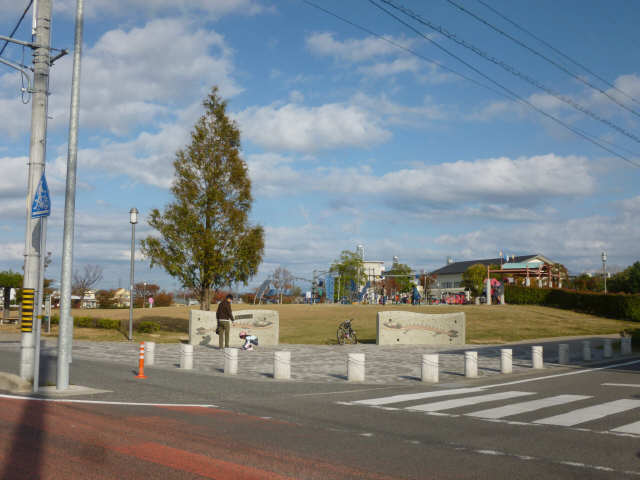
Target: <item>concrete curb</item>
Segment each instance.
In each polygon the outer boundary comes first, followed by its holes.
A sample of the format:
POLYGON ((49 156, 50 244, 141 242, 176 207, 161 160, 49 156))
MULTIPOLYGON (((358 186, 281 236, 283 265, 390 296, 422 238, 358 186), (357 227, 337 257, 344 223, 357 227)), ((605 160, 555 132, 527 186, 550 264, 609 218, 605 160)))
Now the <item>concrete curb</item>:
POLYGON ((31 383, 27 381, 16 375, 10 373, 4 372, 0 372, 0 390, 4 390, 9 391, 12 393, 27 393, 32 391, 33 387, 31 383))

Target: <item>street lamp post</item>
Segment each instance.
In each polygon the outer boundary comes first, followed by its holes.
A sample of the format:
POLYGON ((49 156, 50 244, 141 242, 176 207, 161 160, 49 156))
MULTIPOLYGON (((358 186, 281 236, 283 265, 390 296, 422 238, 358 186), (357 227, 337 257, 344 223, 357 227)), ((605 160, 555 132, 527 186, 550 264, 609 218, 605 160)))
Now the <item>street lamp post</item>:
POLYGON ((605 296, 607 294, 606 269, 606 265, 607 255, 605 251, 603 251, 601 255, 603 267, 603 272, 604 288, 604 292, 605 296))
POLYGON ((132 339, 133 315, 133 307, 134 297, 133 293, 134 281, 134 265, 135 243, 135 226, 138 220, 138 211, 135 207, 130 209, 130 222, 132 226, 131 243, 131 252, 130 275, 130 295, 129 318, 129 325, 128 340, 131 341, 132 339))

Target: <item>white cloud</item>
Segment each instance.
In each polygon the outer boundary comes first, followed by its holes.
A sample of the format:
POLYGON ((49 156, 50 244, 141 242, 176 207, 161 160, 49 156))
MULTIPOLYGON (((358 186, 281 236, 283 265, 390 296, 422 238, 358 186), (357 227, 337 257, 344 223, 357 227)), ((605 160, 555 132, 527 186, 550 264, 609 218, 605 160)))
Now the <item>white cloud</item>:
POLYGON ((290 194, 292 190, 300 188, 301 182, 305 181, 301 172, 297 171, 290 165, 294 159, 271 153, 249 155, 247 159, 247 163, 252 184, 252 189, 259 196, 264 196, 269 197, 290 194))
POLYGON ((635 215, 622 214, 616 217, 591 216, 560 221, 541 221, 524 223, 515 228, 502 228, 495 225, 485 229, 458 235, 443 235, 435 239, 436 243, 447 248, 449 252, 457 252, 461 259, 484 258, 494 256, 498 250, 504 249, 511 254, 541 253, 561 262, 571 270, 578 272, 601 267, 600 254, 603 250, 607 251, 610 261, 617 264, 628 265, 640 258, 640 247, 636 239, 640 236, 640 226, 635 215))
POLYGON ((0 261, 19 261, 24 259, 24 243, 16 243, 8 242, 6 243, 0 243, 0 261))
POLYGON ((373 64, 374 65, 361 66, 357 69, 363 74, 380 77, 389 76, 408 72, 415 73, 419 71, 421 67, 420 61, 414 57, 402 57, 389 62, 381 62, 373 64))
MULTIPOLYGON (((333 33, 324 32, 309 35, 306 39, 307 47, 315 54, 322 56, 330 56, 337 60, 353 62, 358 62, 367 61, 379 57, 399 53, 399 48, 382 39, 374 37, 368 37, 361 39, 349 39, 342 41, 336 40, 333 33)), ((408 47, 412 42, 403 38, 397 39, 387 35, 388 39, 403 46, 408 47)))
MULTIPOLYGON (((233 53, 222 36, 214 31, 207 31, 184 19, 157 19, 141 27, 111 30, 102 35, 94 45, 83 52, 80 121, 83 128, 103 129, 118 135, 127 135, 135 128, 167 120, 175 109, 201 100, 214 84, 220 88, 221 97, 229 98, 240 92, 241 88, 233 78, 233 53)), ((68 123, 71 56, 66 56, 54 65, 52 73, 49 114, 54 118, 48 122, 51 130, 65 128, 68 123)), ((0 108, 11 114, 0 125, 0 130, 14 136, 29 130, 30 108, 22 105, 15 91, 5 90, 9 96, 0 97, 0 108)), ((3 83, 18 79, 5 75, 0 79, 3 83)))
POLYGON ((278 151, 296 151, 309 152, 348 147, 366 147, 387 141, 391 137, 391 133, 380 126, 378 120, 357 106, 334 103, 315 107, 307 107, 294 104, 289 104, 279 107, 273 105, 262 107, 251 107, 234 114, 240 125, 243 136, 266 149, 278 151))
POLYGON ((590 172, 589 164, 585 158, 572 156, 563 157, 552 154, 512 159, 505 157, 429 165, 419 169, 405 169, 389 172, 378 178, 363 170, 334 170, 327 176, 326 185, 336 191, 359 192, 388 198, 389 203, 403 205, 427 202, 438 204, 453 203, 459 205, 466 202, 478 201, 516 205, 525 202, 541 202, 550 196, 581 196, 593 193, 595 186, 595 181, 590 172))

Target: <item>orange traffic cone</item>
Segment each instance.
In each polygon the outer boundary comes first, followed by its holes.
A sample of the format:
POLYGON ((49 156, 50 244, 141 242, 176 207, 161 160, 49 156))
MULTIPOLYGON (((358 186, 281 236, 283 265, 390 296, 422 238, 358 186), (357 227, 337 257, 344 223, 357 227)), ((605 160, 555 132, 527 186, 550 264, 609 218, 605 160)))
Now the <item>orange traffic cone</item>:
POLYGON ((135 378, 147 378, 144 374, 144 360, 145 346, 144 342, 140 342, 139 361, 139 370, 138 374, 135 378))

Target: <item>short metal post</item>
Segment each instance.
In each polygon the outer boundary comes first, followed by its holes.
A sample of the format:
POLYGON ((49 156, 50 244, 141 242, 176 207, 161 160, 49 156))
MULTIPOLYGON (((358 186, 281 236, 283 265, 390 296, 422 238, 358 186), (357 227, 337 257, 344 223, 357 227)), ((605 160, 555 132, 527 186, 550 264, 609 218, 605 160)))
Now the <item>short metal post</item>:
POLYGON ((477 351, 466 351, 465 354, 465 376, 469 378, 474 378, 478 376, 478 362, 477 351))
POLYGON ((154 365, 155 353, 155 346, 156 346, 155 342, 151 341, 147 341, 146 343, 145 341, 145 364, 148 366, 152 366, 154 365))
POLYGON ((424 382, 437 383, 439 380, 439 354, 423 354, 422 357, 421 379, 423 383, 424 382))
POLYGON ((274 379, 279 379, 286 380, 290 379, 291 373, 291 352, 287 351, 278 351, 274 353, 274 379))
POLYGON ((506 374, 512 373, 512 349, 501 349, 501 373, 506 374))
POLYGON ((559 344, 558 347, 558 363, 561 364, 568 364, 569 362, 569 344, 559 344))
POLYGON ((543 347, 541 346, 533 346, 531 347, 532 357, 532 368, 536 369, 540 369, 544 368, 543 363, 543 347))
POLYGON ((365 353, 348 353, 347 372, 347 377, 348 381, 365 381, 365 353))
POLYGON ((224 349, 224 373, 229 375, 233 375, 237 374, 238 370, 238 349, 228 347, 224 349))
POLYGON ((180 364, 180 368, 183 369, 189 370, 193 368, 193 345, 187 344, 181 344, 180 364))

